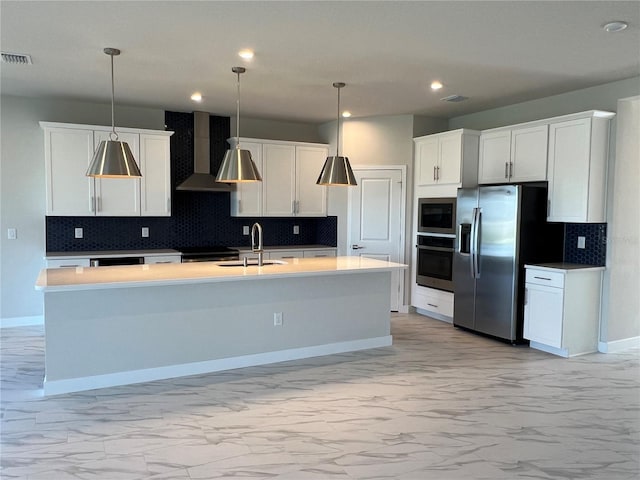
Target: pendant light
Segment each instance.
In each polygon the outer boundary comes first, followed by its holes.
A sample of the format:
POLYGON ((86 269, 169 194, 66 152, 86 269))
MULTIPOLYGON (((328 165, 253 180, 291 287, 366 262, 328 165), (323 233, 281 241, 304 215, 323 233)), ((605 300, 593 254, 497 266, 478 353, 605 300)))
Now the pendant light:
POLYGON ((337 128, 336 155, 327 157, 325 163, 316 183, 319 185, 340 186, 356 186, 357 183, 350 165, 348 158, 343 156, 339 156, 340 138, 340 89, 344 87, 346 83, 336 82, 332 85, 338 90, 338 105, 337 128))
POLYGON ((216 177, 216 182, 229 183, 252 182, 263 181, 253 160, 249 150, 241 150, 240 145, 240 74, 247 70, 243 67, 233 67, 231 71, 237 74, 237 101, 236 124, 236 144, 235 148, 227 150, 220 168, 216 177))
POLYGON ((137 164, 128 144, 122 141, 118 141, 118 135, 115 130, 114 111, 114 88, 113 57, 121 53, 119 49, 113 48, 105 48, 103 52, 111 57, 111 108, 112 130, 109 135, 109 140, 102 140, 95 152, 91 163, 86 175, 91 177, 132 178, 136 178, 142 176, 137 164))

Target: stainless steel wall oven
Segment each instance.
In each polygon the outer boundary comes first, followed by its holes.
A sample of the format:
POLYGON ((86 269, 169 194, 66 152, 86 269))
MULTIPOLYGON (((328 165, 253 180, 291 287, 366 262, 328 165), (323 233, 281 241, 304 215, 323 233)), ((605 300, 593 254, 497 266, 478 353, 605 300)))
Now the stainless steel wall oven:
POLYGON ((455 240, 455 236, 443 235, 422 235, 418 234, 416 246, 417 250, 416 273, 416 281, 418 285, 453 292, 453 264, 455 240))

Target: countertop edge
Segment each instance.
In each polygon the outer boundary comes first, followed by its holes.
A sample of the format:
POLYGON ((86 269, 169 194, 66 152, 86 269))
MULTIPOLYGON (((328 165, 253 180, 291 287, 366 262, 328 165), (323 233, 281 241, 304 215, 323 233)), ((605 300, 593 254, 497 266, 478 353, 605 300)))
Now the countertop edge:
POLYGON ((548 263, 544 264, 525 264, 525 269, 529 268, 547 271, 552 271, 568 273, 572 272, 587 271, 603 271, 607 268, 603 266, 587 265, 571 263, 548 263))

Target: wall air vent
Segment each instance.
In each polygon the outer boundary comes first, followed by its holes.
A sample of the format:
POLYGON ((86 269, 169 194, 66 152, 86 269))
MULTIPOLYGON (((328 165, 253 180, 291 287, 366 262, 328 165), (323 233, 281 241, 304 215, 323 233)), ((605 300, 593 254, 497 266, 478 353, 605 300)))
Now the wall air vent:
POLYGON ((20 54, 15 53, 1 52, 2 63, 13 64, 20 64, 29 65, 33 63, 30 55, 20 54))
POLYGON ((468 99, 469 98, 461 95, 451 95, 440 99, 443 101, 451 102, 455 103, 464 101, 468 99))

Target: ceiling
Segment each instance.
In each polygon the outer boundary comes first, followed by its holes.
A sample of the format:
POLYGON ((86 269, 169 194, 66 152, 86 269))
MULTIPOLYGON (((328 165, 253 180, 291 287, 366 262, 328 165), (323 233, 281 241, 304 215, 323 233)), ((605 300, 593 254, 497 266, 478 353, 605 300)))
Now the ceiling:
POLYGON ((411 114, 448 118, 640 75, 640 1, 265 1, 0 1, 0 44, 3 52, 30 54, 34 65, 1 64, 1 94, 110 102, 110 58, 102 52, 104 47, 120 48, 123 54, 115 58, 116 104, 142 106, 179 111, 203 110, 224 116, 236 112, 236 78, 230 67, 245 66, 248 72, 241 77, 241 116, 318 123, 336 118, 336 92, 331 83, 341 81, 348 85, 341 92, 342 107, 353 112, 354 117, 411 114), (600 27, 610 20, 625 20, 630 26, 620 33, 607 33, 600 27), (440 98, 457 93, 470 98, 462 103, 443 102, 440 98), (255 50, 254 60, 244 61, 236 53, 245 47, 255 50), (445 85, 439 92, 432 92, 429 85, 436 78, 445 85), (192 92, 200 91, 204 98, 199 105, 189 99, 192 92))

